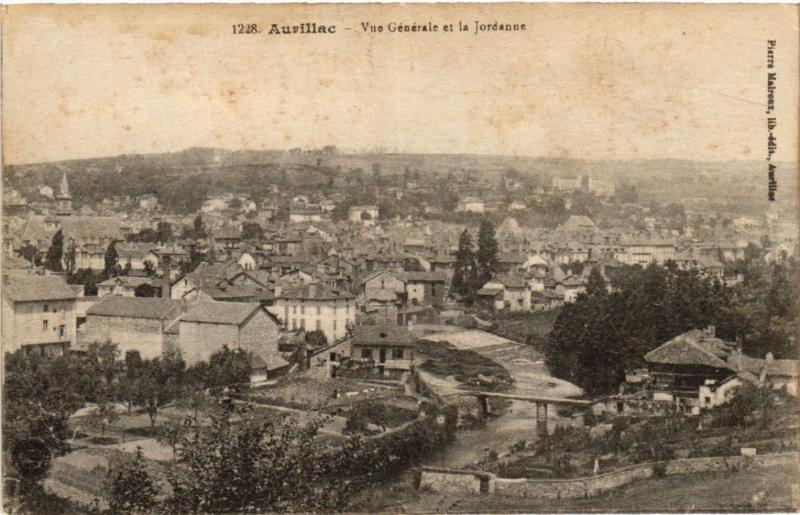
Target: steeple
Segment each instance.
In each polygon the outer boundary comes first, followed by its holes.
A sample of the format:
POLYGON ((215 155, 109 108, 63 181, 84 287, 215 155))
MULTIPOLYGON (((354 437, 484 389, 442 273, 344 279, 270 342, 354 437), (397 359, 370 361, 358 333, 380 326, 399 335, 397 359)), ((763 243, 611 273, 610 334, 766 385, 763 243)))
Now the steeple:
POLYGON ((65 170, 62 174, 62 178, 56 198, 58 203, 56 214, 59 216, 70 216, 72 213, 72 198, 69 192, 69 187, 65 170))

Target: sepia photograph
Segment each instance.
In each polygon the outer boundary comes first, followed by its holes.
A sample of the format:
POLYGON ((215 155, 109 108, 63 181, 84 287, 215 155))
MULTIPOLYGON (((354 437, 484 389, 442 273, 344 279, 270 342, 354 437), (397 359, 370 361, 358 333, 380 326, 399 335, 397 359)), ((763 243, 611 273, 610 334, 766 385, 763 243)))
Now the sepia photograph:
POLYGON ((1 6, 1 149, 2 511, 9 514, 446 513, 535 513, 796 512, 800 509, 798 436, 799 223, 800 7, 787 4, 449 4, 54 4, 1 6))

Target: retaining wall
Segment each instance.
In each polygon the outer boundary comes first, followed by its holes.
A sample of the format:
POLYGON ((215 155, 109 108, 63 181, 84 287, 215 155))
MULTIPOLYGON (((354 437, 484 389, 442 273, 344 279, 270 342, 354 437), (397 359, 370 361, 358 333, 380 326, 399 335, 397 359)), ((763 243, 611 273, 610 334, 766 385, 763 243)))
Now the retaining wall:
POLYGON ((491 487, 495 479, 493 474, 481 472, 451 469, 424 467, 420 479, 420 489, 428 488, 437 492, 481 494, 481 481, 483 480, 487 485, 486 493, 492 492, 491 487))
POLYGON ((581 478, 555 480, 498 478, 493 474, 475 471, 427 468, 423 468, 419 484, 435 491, 480 494, 481 477, 488 482, 483 491, 517 497, 559 499, 590 497, 619 487, 637 480, 646 479, 656 475, 656 468, 662 468, 665 475, 672 475, 731 470, 755 466, 759 467, 798 464, 798 452, 766 454, 751 457, 738 456, 687 458, 661 462, 642 463, 603 474, 581 478))

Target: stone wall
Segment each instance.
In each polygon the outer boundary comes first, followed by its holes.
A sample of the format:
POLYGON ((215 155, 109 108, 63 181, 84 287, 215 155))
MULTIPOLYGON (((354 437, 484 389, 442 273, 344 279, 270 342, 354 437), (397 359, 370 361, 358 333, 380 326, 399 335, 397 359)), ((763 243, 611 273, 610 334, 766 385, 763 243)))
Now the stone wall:
POLYGON ((109 341, 118 345, 120 356, 124 356, 127 351, 132 350, 138 351, 143 359, 151 359, 160 357, 163 351, 163 329, 161 320, 140 318, 87 315, 87 321, 82 327, 82 342, 87 344, 95 342, 102 343, 109 341))
MULTIPOLYGON (((560 480, 514 479, 498 478, 492 474, 473 471, 427 468, 423 468, 420 481, 420 486, 443 492, 472 493, 480 493, 480 477, 486 477, 488 481, 484 491, 516 497, 558 499, 590 497, 619 487, 637 480, 646 479, 655 476, 658 463, 643 463, 595 476, 560 480)), ((767 454, 750 457, 739 456, 690 458, 673 460, 664 463, 664 475, 673 475, 732 470, 749 467, 763 467, 798 464, 798 452, 767 454)))
POLYGON ((423 470, 420 479, 420 489, 430 489, 439 492, 481 494, 481 477, 490 486, 495 478, 492 474, 478 472, 449 469, 443 469, 425 467, 423 470))
POLYGON ((545 480, 511 479, 496 478, 494 482, 494 489, 496 493, 520 497, 529 497, 553 499, 581 498, 593 496, 608 491, 637 480, 651 478, 654 474, 652 464, 640 464, 615 471, 590 477, 560 480, 545 480))

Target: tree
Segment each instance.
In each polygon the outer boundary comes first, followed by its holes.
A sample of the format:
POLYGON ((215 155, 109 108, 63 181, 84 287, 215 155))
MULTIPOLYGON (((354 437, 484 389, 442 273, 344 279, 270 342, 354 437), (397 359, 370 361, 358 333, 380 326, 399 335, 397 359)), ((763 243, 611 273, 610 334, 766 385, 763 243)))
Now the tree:
POLYGON ((489 280, 496 274, 498 267, 498 263, 497 259, 498 253, 498 244, 495 238, 495 232, 493 223, 488 218, 484 218, 480 225, 478 239, 478 250, 476 256, 478 283, 483 284, 489 280))
POLYGON ((104 487, 104 491, 112 513, 143 513, 150 512, 156 505, 156 498, 160 493, 155 481, 151 477, 147 471, 146 464, 141 447, 137 446, 137 450, 133 457, 127 458, 116 458, 112 460, 104 487))
POLYGON ((84 285, 84 295, 88 297, 97 295, 98 291, 97 286, 97 278, 94 272, 91 268, 87 268, 83 269, 80 269, 71 275, 67 277, 67 282, 71 284, 84 285))
POLYGON ((46 254, 46 263, 47 269, 53 272, 62 272, 63 270, 62 262, 63 252, 63 233, 61 229, 59 229, 52 238, 51 244, 46 254))
MULTIPOLYGON (((174 462, 177 457, 177 449, 187 431, 190 423, 178 421, 167 421, 160 426, 157 432, 157 441, 164 445, 168 445, 172 450, 174 462)), ((195 418, 191 420, 197 420, 196 416, 195 418)))
POLYGON ((348 478, 344 464, 350 464, 361 448, 360 440, 352 439, 344 446, 332 451, 322 451, 313 441, 322 423, 317 420, 301 426, 294 420, 266 421, 243 409, 221 409, 211 414, 211 424, 199 424, 192 421, 177 446, 177 462, 169 468, 167 476, 173 494, 167 501, 167 510, 181 513, 280 512, 338 512, 344 509, 347 496, 353 489, 355 483, 348 478))
POLYGON ((149 283, 142 283, 135 288, 134 293, 134 297, 157 297, 157 289, 149 283))
MULTIPOLYGON (((150 260, 148 259, 144 261, 144 269, 145 275, 146 273, 148 277, 154 277, 156 274, 156 267, 154 263, 150 260)), ((126 271, 127 269, 127 265, 129 264, 126 264, 126 271)))
POLYGON ((605 293, 599 271, 592 272, 586 294, 579 296, 576 302, 564 306, 554 324, 545 351, 548 368, 556 376, 578 384, 590 394, 601 394, 615 391, 624 378, 626 368, 642 366, 644 354, 674 337, 691 329, 715 325, 720 338, 732 340, 739 336, 746 335, 749 330, 736 313, 733 295, 728 288, 695 270, 681 270, 672 263, 667 266, 652 264, 643 269, 630 268, 620 281, 618 289, 612 293, 605 293))
POLYGON ((150 419, 151 429, 155 429, 155 425, 159 409, 175 399, 180 390, 178 382, 179 378, 169 371, 168 365, 160 358, 152 360, 144 360, 135 382, 135 392, 134 396, 136 404, 143 407, 150 419))
POLYGON ((477 270, 473 250, 471 237, 466 228, 461 234, 459 238, 458 248, 452 282, 452 286, 453 290, 464 297, 469 296, 474 289, 477 270))
POLYGON ((599 300, 604 298, 608 293, 604 279, 599 268, 593 266, 587 279, 586 294, 588 296, 599 300))
POLYGON ((116 376, 120 369, 118 361, 119 355, 119 350, 117 344, 107 341, 102 343, 96 342, 90 343, 87 350, 87 361, 93 367, 97 374, 105 383, 108 386, 112 385, 116 376))
POLYGON ((115 422, 119 419, 119 414, 117 413, 115 404, 111 398, 104 392, 96 401, 96 409, 87 418, 87 424, 92 427, 101 431, 101 435, 104 436, 107 429, 115 422))
POLYGON ((118 275, 118 253, 116 249, 116 240, 113 240, 108 246, 104 256, 104 269, 107 276, 118 275))
POLYGON ((126 352, 124 363, 124 371, 118 376, 118 381, 115 386, 116 390, 116 398, 126 403, 129 415, 132 411, 132 408, 137 399, 137 383, 142 367, 143 361, 139 352, 135 350, 126 352))
POLYGON ((232 350, 225 344, 221 349, 210 356, 204 377, 204 383, 206 388, 218 388, 246 383, 249 383, 251 370, 251 358, 248 352, 241 349, 236 349, 232 350))
POLYGON ((18 255, 19 255, 28 261, 37 266, 41 264, 41 254, 37 247, 28 243, 18 250, 18 255))
POLYGON ((198 239, 203 239, 207 237, 207 233, 205 227, 205 225, 202 219, 201 215, 198 214, 195 218, 193 224, 193 239, 197 240, 198 239))
POLYGON ((322 331, 315 330, 310 332, 306 333, 305 337, 305 341, 310 345, 315 348, 322 347, 328 343, 327 338, 322 331))
POLYGON ((67 422, 70 415, 82 406, 86 399, 94 396, 100 385, 100 381, 93 369, 80 360, 62 356, 56 357, 38 355, 21 350, 6 354, 3 394, 3 449, 12 449, 17 443, 34 438, 44 443, 52 454, 60 453, 69 434, 67 422))
POLYGON ((166 243, 174 239, 173 232, 171 224, 165 221, 159 221, 157 227, 156 231, 157 235, 157 241, 160 243, 166 243))
POLYGON ((74 240, 70 240, 67 245, 67 249, 64 253, 63 259, 64 263, 64 269, 67 276, 71 275, 74 272, 76 264, 76 252, 74 240))
POLYGON ((251 222, 247 222, 242 225, 241 239, 246 240, 261 239, 263 236, 263 230, 261 226, 257 223, 251 222))

